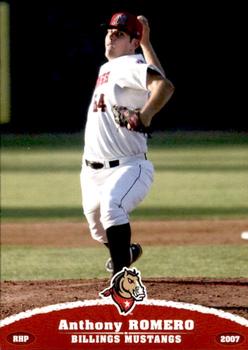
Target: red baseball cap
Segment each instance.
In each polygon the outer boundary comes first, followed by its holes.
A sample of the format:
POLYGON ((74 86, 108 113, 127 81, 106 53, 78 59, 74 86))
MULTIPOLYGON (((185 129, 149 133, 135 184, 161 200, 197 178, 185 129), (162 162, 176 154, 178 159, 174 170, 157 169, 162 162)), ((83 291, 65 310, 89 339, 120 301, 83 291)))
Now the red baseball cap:
POLYGON ((125 32, 134 37, 140 40, 142 36, 142 25, 138 20, 136 16, 127 12, 120 12, 113 14, 109 23, 104 25, 106 28, 111 29, 117 29, 121 31, 125 32))

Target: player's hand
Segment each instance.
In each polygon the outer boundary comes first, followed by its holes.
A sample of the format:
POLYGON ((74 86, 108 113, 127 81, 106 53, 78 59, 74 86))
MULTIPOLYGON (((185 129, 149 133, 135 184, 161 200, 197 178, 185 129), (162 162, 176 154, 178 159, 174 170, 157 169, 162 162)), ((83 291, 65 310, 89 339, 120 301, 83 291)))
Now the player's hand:
POLYGON ((149 24, 147 18, 142 15, 140 15, 136 17, 142 25, 142 37, 140 43, 141 46, 146 46, 150 44, 150 29, 149 24))

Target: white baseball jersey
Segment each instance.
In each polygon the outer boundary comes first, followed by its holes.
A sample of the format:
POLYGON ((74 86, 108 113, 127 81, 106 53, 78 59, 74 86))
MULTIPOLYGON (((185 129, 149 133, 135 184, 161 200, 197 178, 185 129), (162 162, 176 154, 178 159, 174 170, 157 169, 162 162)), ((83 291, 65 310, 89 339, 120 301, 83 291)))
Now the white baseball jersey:
POLYGON ((117 159, 147 152, 147 136, 139 132, 129 131, 126 127, 121 127, 116 123, 111 109, 113 105, 124 106, 131 109, 142 108, 149 96, 149 92, 147 88, 147 72, 148 68, 156 71, 163 75, 156 67, 146 64, 143 55, 139 54, 135 55, 127 55, 116 58, 102 65, 99 71, 99 74, 91 102, 89 107, 85 132, 85 137, 84 158, 92 161, 96 161, 117 159))
POLYGON ((149 68, 162 74, 156 67, 146 64, 142 55, 129 55, 116 58, 104 64, 100 69, 96 85, 88 112, 85 134, 85 141, 81 179, 81 183, 84 213, 87 219, 92 237, 99 242, 107 243, 106 231, 108 227, 125 224, 129 220, 128 215, 145 197, 149 190, 153 181, 153 165, 145 156, 147 149, 147 137, 143 133, 132 131, 120 126, 115 122, 112 110, 112 105, 124 106, 131 109, 142 108, 149 97, 149 92, 147 88, 147 72, 149 68), (89 166, 89 162, 93 162, 110 165, 110 161, 117 161, 115 167, 105 166, 97 170, 89 166))

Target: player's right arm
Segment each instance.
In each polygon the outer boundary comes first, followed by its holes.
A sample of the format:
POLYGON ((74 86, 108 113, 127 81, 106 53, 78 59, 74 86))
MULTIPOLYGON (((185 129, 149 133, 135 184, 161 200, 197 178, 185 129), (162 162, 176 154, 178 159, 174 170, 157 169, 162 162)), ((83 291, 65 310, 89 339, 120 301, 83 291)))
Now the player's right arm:
POLYGON ((169 101, 172 96, 174 92, 174 87, 172 83, 167 79, 156 73, 151 73, 150 74, 148 70, 147 86, 150 93, 148 100, 140 111, 140 118, 142 123, 145 127, 149 127, 151 123, 152 119, 165 105, 169 101))
POLYGON ((154 50, 150 41, 150 28, 148 22, 148 20, 143 16, 139 16, 137 17, 140 22, 141 22, 142 26, 142 37, 140 43, 141 48, 147 64, 150 64, 156 66, 161 72, 164 76, 165 78, 165 72, 154 50))
POLYGON ((174 92, 174 86, 171 81, 166 78, 164 70, 154 50, 150 41, 150 30, 149 25, 147 19, 143 16, 138 16, 138 20, 142 23, 143 32, 142 30, 142 38, 140 44, 144 56, 147 64, 152 65, 158 68, 161 74, 155 71, 148 69, 147 78, 147 87, 150 92, 150 95, 148 100, 141 110, 140 115, 141 120, 143 124, 147 127, 151 124, 152 119, 160 110, 170 99, 174 92))

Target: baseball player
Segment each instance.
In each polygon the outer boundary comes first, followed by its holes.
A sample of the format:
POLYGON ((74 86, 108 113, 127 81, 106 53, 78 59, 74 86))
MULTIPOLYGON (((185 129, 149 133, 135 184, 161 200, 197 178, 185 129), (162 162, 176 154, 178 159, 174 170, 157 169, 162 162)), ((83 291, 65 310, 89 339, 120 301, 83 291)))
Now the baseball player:
POLYGON ((163 69, 154 51, 149 38, 150 31, 147 19, 143 16, 137 16, 126 12, 114 13, 106 27, 107 32, 105 38, 105 55, 108 61, 101 66, 91 102, 89 106, 85 131, 84 148, 81 174, 82 202, 85 216, 88 222, 92 238, 106 245, 109 250, 110 257, 106 263, 106 269, 114 275, 124 267, 128 267, 139 258, 142 253, 142 247, 137 243, 131 243, 131 230, 129 220, 129 214, 146 196, 153 182, 153 164, 146 158, 147 146, 148 128, 157 112, 168 102, 174 92, 174 86, 166 77, 163 69), (143 54, 137 54, 136 49, 140 46, 143 54))

